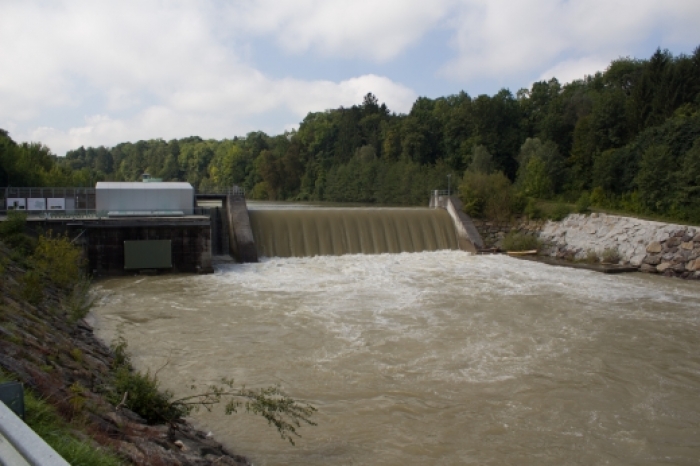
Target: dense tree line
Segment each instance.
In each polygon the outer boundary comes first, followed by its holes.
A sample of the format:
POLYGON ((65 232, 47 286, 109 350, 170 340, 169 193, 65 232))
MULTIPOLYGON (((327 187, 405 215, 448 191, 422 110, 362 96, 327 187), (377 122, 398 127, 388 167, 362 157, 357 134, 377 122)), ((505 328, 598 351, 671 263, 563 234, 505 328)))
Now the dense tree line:
POLYGON ((9 137, 7 131, 0 129, 0 187, 12 186, 17 187, 31 187, 52 186, 56 187, 71 186, 93 186, 96 181, 105 175, 87 166, 74 170, 67 166, 63 158, 56 157, 47 147, 39 143, 24 143, 18 144, 9 137))
MULTIPOLYGON (((86 179, 137 180, 144 171, 166 180, 186 180, 203 189, 236 184, 245 188, 253 198, 372 202, 396 204, 426 204, 429 189, 446 189, 446 174, 453 173, 457 179, 466 172, 488 174, 501 172, 523 196, 573 201, 587 195, 593 204, 640 213, 660 214, 686 220, 700 221, 700 46, 692 54, 675 56, 659 49, 648 59, 621 58, 612 62, 606 71, 562 86, 556 79, 534 83, 530 89, 522 89, 514 95, 505 89, 492 96, 462 93, 436 99, 418 98, 408 114, 394 114, 371 93, 357 106, 307 114, 297 130, 273 137, 257 131, 244 137, 215 141, 193 137, 172 141, 154 140, 120 144, 112 148, 82 148, 69 152, 61 164, 53 160, 43 172, 82 173, 86 179)), ((45 148, 29 145, 15 145, 13 150, 47 152, 45 148)))

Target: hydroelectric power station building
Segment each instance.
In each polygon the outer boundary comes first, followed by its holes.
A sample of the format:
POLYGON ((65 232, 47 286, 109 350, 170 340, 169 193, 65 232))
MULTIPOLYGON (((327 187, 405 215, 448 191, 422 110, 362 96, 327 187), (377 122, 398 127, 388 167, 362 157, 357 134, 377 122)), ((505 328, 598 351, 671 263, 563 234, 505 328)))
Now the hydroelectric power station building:
POLYGON ((196 206, 195 194, 194 189, 190 183, 182 182, 98 182, 95 189, 96 211, 107 212, 108 217, 125 216, 177 216, 192 215, 196 206))
POLYGON ((244 239, 252 240, 252 234, 247 238, 244 231, 238 233, 239 241, 229 219, 230 215, 247 217, 237 222, 243 225, 248 218, 242 191, 236 188, 215 193, 197 194, 191 184, 183 182, 162 182, 150 179, 146 174, 143 182, 98 182, 94 188, 2 188, 0 203, 0 221, 5 213, 13 210, 26 211, 28 229, 36 234, 51 231, 55 234, 68 235, 73 243, 83 246, 90 271, 94 276, 117 275, 147 270, 198 273, 212 272, 212 255, 227 255, 231 253, 240 261, 257 261, 257 256, 244 239), (198 207, 197 198, 221 200, 221 207, 198 207))

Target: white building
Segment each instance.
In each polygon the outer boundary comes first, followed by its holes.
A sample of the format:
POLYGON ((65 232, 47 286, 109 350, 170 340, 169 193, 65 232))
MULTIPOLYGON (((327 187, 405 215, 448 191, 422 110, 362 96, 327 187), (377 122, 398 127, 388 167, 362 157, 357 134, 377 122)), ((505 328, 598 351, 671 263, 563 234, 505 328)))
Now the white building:
POLYGON ((109 216, 150 215, 192 215, 195 203, 194 189, 191 184, 183 182, 99 182, 96 185, 96 211, 109 212, 109 216))

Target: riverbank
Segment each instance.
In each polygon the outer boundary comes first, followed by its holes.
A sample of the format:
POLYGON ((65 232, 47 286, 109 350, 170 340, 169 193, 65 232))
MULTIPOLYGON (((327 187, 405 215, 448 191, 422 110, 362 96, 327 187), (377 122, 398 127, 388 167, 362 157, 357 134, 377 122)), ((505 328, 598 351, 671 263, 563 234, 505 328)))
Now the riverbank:
POLYGON ((667 223, 599 213, 585 214, 572 214, 560 221, 529 220, 523 217, 501 222, 474 220, 475 224, 488 247, 502 248, 504 239, 509 232, 536 237, 541 242, 540 257, 551 257, 566 263, 599 262, 603 259, 612 259, 622 265, 638 268, 640 272, 700 281, 700 227, 667 223))
MULTIPOLYGON (((127 408, 129 395, 123 395, 121 403, 113 403, 115 369, 119 366, 113 351, 94 335, 92 327, 82 318, 76 318, 75 307, 85 304, 75 302, 71 288, 61 288, 49 282, 29 280, 31 263, 19 253, 10 249, 0 242, 0 300, 0 370, 4 378, 18 380, 34 395, 52 405, 62 420, 68 435, 95 450, 95 455, 128 464, 151 465, 250 465, 244 457, 233 454, 204 432, 197 430, 185 420, 179 420, 168 425, 150 425, 141 417, 127 408), (28 293, 28 288, 34 286, 34 294, 28 293)), ((55 448, 71 463, 71 451, 61 451, 55 438, 44 439, 55 448)))

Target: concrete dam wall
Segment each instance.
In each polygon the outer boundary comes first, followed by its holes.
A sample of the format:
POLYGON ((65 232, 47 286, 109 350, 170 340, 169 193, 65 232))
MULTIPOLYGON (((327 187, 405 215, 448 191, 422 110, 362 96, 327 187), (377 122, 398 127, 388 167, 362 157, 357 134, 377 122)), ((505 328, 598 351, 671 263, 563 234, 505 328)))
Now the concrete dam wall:
POLYGON ((371 254, 431 251, 445 249, 459 249, 459 244, 454 225, 448 213, 444 209, 354 208, 321 208, 296 210, 250 210, 250 222, 259 255, 270 257, 293 257, 322 255, 371 254))

